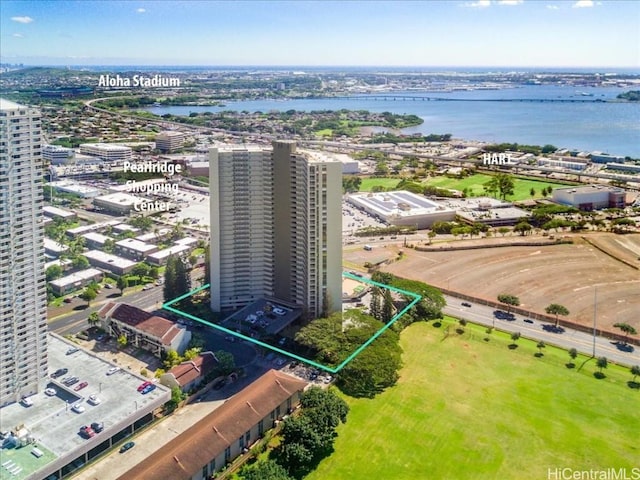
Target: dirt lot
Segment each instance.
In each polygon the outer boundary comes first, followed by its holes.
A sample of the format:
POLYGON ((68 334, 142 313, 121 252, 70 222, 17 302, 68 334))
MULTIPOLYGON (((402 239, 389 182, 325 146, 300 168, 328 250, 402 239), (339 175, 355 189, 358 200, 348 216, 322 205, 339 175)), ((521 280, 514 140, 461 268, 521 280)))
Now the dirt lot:
MULTIPOLYGON (((611 328, 615 322, 626 322, 640 330, 640 271, 633 269, 614 259, 575 236, 573 244, 536 247, 514 247, 446 252, 419 252, 407 248, 403 249, 407 257, 382 269, 404 277, 420 280, 433 285, 493 300, 501 293, 510 293, 519 297, 523 308, 543 313, 546 306, 552 303, 558 303, 566 306, 570 312, 568 319, 588 325, 592 325, 594 309, 594 291, 597 286, 597 323, 599 328, 617 330, 611 328)), ((639 264, 640 236, 606 234, 602 233, 587 237, 592 241, 632 263, 639 264)), ((345 260, 357 263, 356 258, 350 258, 349 252, 344 252, 345 260)), ((455 245, 461 246, 463 241, 455 241, 455 245)))

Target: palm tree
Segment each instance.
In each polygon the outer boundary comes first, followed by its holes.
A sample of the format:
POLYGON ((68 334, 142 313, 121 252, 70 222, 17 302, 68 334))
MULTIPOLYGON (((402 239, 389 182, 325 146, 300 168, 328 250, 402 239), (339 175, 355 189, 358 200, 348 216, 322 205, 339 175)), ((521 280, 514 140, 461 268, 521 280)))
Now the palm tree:
POLYGON ((97 312, 96 313, 95 311, 91 313, 88 318, 88 322, 91 327, 95 326, 100 322, 100 318, 97 312))
POLYGON ((510 294, 500 294, 497 296, 497 300, 501 303, 507 305, 507 312, 510 313, 510 306, 518 306, 520 305, 520 301, 518 297, 514 295, 510 294))
POLYGON ((636 381, 636 377, 640 375, 640 365, 635 365, 630 368, 630 371, 633 376, 633 383, 636 384, 635 379, 636 381))
POLYGON ((631 335, 636 335, 637 333, 636 329, 632 326, 627 323, 619 322, 612 325, 616 328, 619 328, 621 331, 625 333, 625 337, 624 342, 627 343, 628 341, 628 337, 631 333, 631 335))
POLYGON ((551 315, 555 315, 556 319, 555 323, 555 327, 558 328, 559 318, 558 320, 558 315, 566 316, 570 313, 568 309, 562 305, 558 304, 551 304, 544 309, 546 313, 551 315))

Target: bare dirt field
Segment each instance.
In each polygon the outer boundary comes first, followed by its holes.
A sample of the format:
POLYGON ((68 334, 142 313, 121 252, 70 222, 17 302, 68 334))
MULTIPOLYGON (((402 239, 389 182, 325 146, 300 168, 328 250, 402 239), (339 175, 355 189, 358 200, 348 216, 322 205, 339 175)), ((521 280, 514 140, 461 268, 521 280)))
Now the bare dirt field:
MULTIPOLYGON (((408 278, 420 280, 433 285, 495 301, 498 294, 507 293, 519 296, 522 307, 532 311, 543 313, 546 306, 552 303, 558 303, 567 307, 571 313, 566 319, 587 325, 592 325, 594 310, 594 292, 597 286, 597 323, 599 328, 620 332, 612 327, 615 322, 626 322, 640 330, 640 272, 616 260, 584 241, 578 236, 573 236, 574 244, 533 247, 520 246, 444 252, 420 252, 407 248, 402 249, 406 255, 403 260, 384 266, 383 270, 408 278)), ((636 265, 640 249, 640 235, 619 235, 600 233, 587 236, 592 242, 636 265)), ((351 259, 348 252, 344 253, 345 260, 357 263, 356 258, 351 259)), ((462 242, 456 240, 455 245, 460 246, 462 242)), ((353 252, 358 258, 362 252, 353 252)))

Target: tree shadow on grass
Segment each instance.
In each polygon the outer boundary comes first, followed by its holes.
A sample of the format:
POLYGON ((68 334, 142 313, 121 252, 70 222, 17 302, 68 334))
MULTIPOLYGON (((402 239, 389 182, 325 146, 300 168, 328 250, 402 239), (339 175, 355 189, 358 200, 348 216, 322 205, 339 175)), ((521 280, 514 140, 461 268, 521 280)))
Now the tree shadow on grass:
POLYGON ((442 325, 440 321, 435 321, 437 322, 433 322, 432 326, 435 328, 440 328, 442 325))
POLYGON ((537 358, 540 358, 544 356, 544 354, 540 352, 536 352, 535 354, 534 352, 534 356, 537 358))
POLYGON ((508 347, 510 350, 514 350, 518 348, 518 345, 514 343, 510 344, 509 343, 508 347))
POLYGON ((573 362, 569 362, 565 364, 566 368, 569 369, 573 369, 575 368, 575 364, 573 362))
POLYGON ((627 384, 629 388, 634 389, 640 390, 640 382, 630 381, 628 381, 627 384))
POLYGON ((606 378, 606 375, 602 372, 597 371, 599 372, 594 372, 593 375, 596 379, 602 379, 606 378))

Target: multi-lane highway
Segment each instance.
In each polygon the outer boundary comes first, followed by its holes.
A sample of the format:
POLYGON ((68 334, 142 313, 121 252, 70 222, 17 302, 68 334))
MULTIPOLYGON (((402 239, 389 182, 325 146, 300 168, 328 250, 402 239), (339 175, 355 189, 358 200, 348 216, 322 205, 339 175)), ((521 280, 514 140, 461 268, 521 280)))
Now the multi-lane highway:
MULTIPOLYGON (((541 340, 548 344, 568 349, 574 348, 579 352, 589 355, 594 355, 594 337, 590 334, 567 328, 561 329, 561 333, 554 332, 553 325, 548 323, 530 319, 521 315, 514 315, 510 320, 498 318, 494 315, 495 307, 467 302, 471 307, 461 305, 463 300, 450 296, 445 296, 448 305, 442 310, 445 314, 509 332, 520 332, 522 336, 536 340, 541 340)), ((595 339, 595 357, 605 356, 609 361, 625 365, 640 365, 640 349, 628 345, 629 351, 619 348, 612 340, 598 336, 595 339)))

